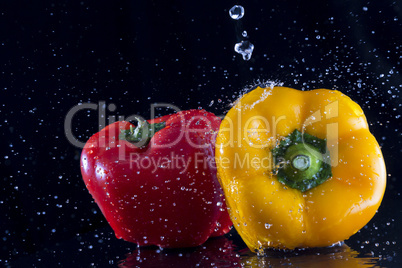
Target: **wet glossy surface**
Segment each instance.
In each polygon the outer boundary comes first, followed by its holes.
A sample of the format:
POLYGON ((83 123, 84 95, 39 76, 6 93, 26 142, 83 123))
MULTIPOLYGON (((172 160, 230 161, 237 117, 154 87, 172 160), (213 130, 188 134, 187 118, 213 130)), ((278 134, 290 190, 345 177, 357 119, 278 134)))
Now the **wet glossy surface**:
POLYGON ((108 227, 83 235, 48 248, 35 254, 25 256, 9 263, 5 267, 23 267, 29 263, 35 267, 55 267, 60 265, 64 267, 202 267, 279 267, 287 266, 298 267, 337 267, 341 268, 348 267, 397 267, 402 260, 398 254, 401 250, 399 243, 393 240, 378 239, 374 241, 361 239, 369 233, 373 237, 378 237, 381 229, 388 230, 387 233, 397 227, 392 223, 386 227, 380 224, 380 228, 373 227, 364 229, 345 243, 328 248, 298 250, 286 252, 271 250, 267 250, 263 256, 259 256, 248 249, 234 231, 224 237, 212 238, 200 247, 185 249, 161 249, 157 247, 137 247, 133 244, 116 239, 108 227))
MULTIPOLYGON (((199 247, 187 249, 161 249, 157 247, 138 247, 134 244, 117 239, 110 227, 100 228, 95 231, 77 235, 74 239, 70 239, 51 246, 34 254, 23 254, 16 260, 6 263, 6 267, 25 267, 28 263, 35 267, 145 267, 271 267, 337 267, 341 268, 348 267, 382 267, 397 268, 402 261, 401 236, 397 222, 401 220, 402 209, 398 209, 394 214, 384 209, 378 213, 368 225, 341 245, 325 248, 298 250, 286 252, 271 250, 266 250, 264 256, 258 256, 247 248, 235 230, 223 237, 212 238, 199 247)), ((392 202, 385 202, 383 206, 388 207, 392 202)))

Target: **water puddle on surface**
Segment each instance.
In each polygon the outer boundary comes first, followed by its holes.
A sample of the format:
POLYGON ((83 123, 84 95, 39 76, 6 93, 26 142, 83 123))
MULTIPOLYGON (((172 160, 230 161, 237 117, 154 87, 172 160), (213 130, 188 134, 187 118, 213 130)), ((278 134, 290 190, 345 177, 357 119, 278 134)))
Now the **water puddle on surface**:
POLYGON ((320 267, 356 267, 361 268, 378 267, 378 257, 368 256, 363 256, 345 244, 324 248, 302 249, 291 251, 271 250, 264 250, 264 254, 257 254, 252 252, 244 245, 237 244, 233 241, 224 237, 210 239, 204 244, 196 248, 182 249, 162 249, 155 247, 147 247, 139 248, 126 255, 126 259, 119 261, 118 266, 126 268, 144 265, 147 267, 157 267, 162 263, 167 267, 216 267, 220 268, 237 267, 299 267, 303 268, 320 267))

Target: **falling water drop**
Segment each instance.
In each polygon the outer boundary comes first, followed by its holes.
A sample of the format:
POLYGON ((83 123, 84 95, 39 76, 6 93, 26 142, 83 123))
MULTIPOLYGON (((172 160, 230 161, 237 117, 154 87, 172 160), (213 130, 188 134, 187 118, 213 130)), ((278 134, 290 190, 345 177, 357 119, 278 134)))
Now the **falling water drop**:
POLYGON ((234 5, 229 11, 229 14, 231 18, 237 20, 241 19, 244 15, 244 11, 245 13, 243 6, 238 5, 234 5))
POLYGON ((235 51, 243 56, 243 59, 247 61, 250 60, 252 53, 254 49, 254 45, 248 41, 247 40, 245 41, 241 41, 240 43, 236 43, 234 49, 235 51))

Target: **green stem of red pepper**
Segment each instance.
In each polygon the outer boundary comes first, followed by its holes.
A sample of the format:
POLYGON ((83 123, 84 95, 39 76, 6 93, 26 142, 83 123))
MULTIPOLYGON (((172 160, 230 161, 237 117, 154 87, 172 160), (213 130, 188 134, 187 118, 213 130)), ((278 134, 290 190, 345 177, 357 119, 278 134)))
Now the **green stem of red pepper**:
POLYGON ((139 124, 134 128, 131 124, 130 129, 124 130, 122 130, 119 136, 120 141, 121 140, 125 140, 134 144, 140 147, 145 146, 148 144, 151 139, 155 134, 157 132, 162 129, 166 126, 166 122, 153 123, 151 124, 144 120, 139 119, 141 118, 135 117, 139 124))

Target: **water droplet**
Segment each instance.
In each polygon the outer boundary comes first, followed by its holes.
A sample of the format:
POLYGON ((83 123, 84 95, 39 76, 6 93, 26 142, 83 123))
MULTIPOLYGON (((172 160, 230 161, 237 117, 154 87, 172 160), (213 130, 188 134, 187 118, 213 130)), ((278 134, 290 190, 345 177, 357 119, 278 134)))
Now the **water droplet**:
POLYGON ((247 31, 243 31, 242 34, 243 37, 247 37, 248 35, 247 31))
POLYGON ((244 15, 244 11, 245 13, 243 6, 238 5, 234 5, 229 11, 229 14, 231 18, 237 20, 241 19, 244 15))
POLYGON ((236 52, 242 55, 244 60, 248 61, 249 60, 250 60, 252 53, 254 49, 254 45, 248 41, 247 40, 245 41, 241 41, 240 43, 236 43, 234 48, 235 52, 236 52))
POLYGON ((265 229, 270 229, 271 228, 273 224, 265 223, 265 229))

